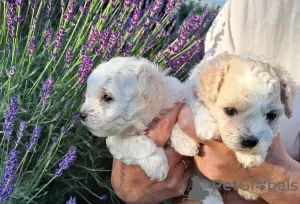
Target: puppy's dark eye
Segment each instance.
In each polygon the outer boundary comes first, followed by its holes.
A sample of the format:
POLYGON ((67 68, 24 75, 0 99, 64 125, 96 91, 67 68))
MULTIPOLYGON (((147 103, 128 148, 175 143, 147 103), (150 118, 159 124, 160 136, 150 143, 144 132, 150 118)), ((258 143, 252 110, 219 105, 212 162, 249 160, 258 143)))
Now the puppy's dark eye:
POLYGON ((276 113, 270 112, 266 115, 266 119, 270 122, 273 121, 276 117, 277 116, 276 113))
POLYGON ((110 102, 114 99, 113 98, 106 94, 103 96, 103 100, 106 102, 110 102))
POLYGON ((236 114, 237 114, 237 113, 236 109, 228 107, 229 108, 225 108, 224 110, 227 115, 232 116, 236 114))

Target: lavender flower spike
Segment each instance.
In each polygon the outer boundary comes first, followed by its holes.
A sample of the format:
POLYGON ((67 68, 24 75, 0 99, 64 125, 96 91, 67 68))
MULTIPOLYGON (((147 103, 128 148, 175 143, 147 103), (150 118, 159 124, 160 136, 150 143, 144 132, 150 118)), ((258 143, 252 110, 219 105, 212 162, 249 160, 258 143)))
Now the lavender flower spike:
POLYGON ((71 49, 69 47, 66 52, 64 61, 65 63, 64 69, 68 69, 72 61, 73 53, 71 49))
POLYGON ((165 11, 166 14, 170 12, 170 11, 174 9, 175 3, 175 1, 173 0, 168 0, 168 3, 166 4, 165 11))
POLYGON ((10 139, 11 141, 11 137, 13 129, 13 125, 16 120, 17 120, 17 116, 19 112, 18 102, 17 97, 12 97, 11 100, 9 107, 9 109, 5 114, 4 116, 3 131, 5 135, 5 139, 9 141, 10 139))
POLYGON ((76 113, 73 115, 73 119, 72 117, 70 124, 69 129, 73 128, 75 126, 79 119, 79 115, 80 114, 76 113))
POLYGON ((69 146, 68 152, 63 159, 59 164, 59 168, 56 169, 56 176, 61 176, 64 170, 67 170, 75 161, 77 157, 76 147, 75 146, 71 146, 70 148, 69 146))
POLYGON ((61 47, 65 34, 65 29, 62 25, 62 28, 61 26, 57 34, 56 35, 55 41, 54 44, 55 51, 51 54, 54 56, 57 56, 58 55, 58 51, 57 50, 61 47))
POLYGON ((5 164, 4 171, 2 175, 2 178, 0 186, 0 203, 2 204, 3 202, 4 201, 9 199, 12 192, 13 192, 14 188, 14 182, 16 178, 16 172, 18 165, 18 154, 20 153, 15 150, 17 149, 12 149, 8 154, 5 164))
POLYGON ((54 79, 51 77, 49 77, 44 84, 42 90, 41 99, 44 105, 44 109, 45 107, 45 106, 50 96, 51 96, 54 82, 54 79))
POLYGON ((15 37, 16 23, 17 23, 16 20, 16 7, 14 3, 12 2, 8 2, 6 17, 7 28, 8 28, 10 36, 13 38, 15 37))
POLYGON ((44 35, 45 37, 45 42, 44 49, 48 48, 53 38, 53 31, 51 27, 48 27, 45 31, 44 35))
POLYGON ((19 129, 17 133, 17 139, 16 144, 20 144, 20 142, 23 136, 24 130, 25 130, 27 126, 27 122, 26 121, 22 121, 19 126, 19 129))
POLYGON ((66 204, 76 204, 76 197, 72 198, 74 197, 70 197, 70 200, 67 201, 66 204))
POLYGON ((127 7, 129 7, 133 2, 133 0, 125 0, 124 2, 124 6, 127 7))
POLYGON ((97 28, 95 27, 97 26, 93 26, 91 29, 89 36, 88 42, 87 43, 87 47, 89 50, 93 50, 94 47, 100 36, 100 34, 97 28))
POLYGON ((12 77, 16 72, 17 70, 17 66, 15 65, 13 65, 10 70, 6 70, 6 73, 8 77, 12 77))
POLYGON ((76 5, 76 1, 75 0, 71 0, 68 5, 66 10, 63 16, 64 19, 68 21, 70 21, 71 17, 73 16, 76 5))
POLYGON ((65 58, 65 62, 66 64, 70 64, 72 60, 72 56, 73 54, 72 50, 68 48, 66 52, 65 58))
POLYGON ((40 137, 41 129, 40 125, 36 125, 34 128, 33 132, 30 139, 30 144, 29 142, 26 146, 26 148, 28 152, 32 152, 36 144, 37 144, 40 137))
POLYGON ((136 7, 134 11, 133 15, 130 21, 130 25, 127 29, 127 32, 131 34, 132 30, 135 28, 138 23, 141 13, 141 9, 138 7, 136 7))
POLYGON ((93 63, 93 62, 90 56, 89 56, 85 53, 84 52, 79 72, 78 71, 78 76, 77 89, 78 89, 85 84, 87 78, 91 71, 91 70, 93 63))
POLYGON ((34 35, 33 35, 29 43, 28 50, 27 54, 30 56, 32 56, 36 48, 36 42, 37 44, 36 40, 36 36, 34 35))

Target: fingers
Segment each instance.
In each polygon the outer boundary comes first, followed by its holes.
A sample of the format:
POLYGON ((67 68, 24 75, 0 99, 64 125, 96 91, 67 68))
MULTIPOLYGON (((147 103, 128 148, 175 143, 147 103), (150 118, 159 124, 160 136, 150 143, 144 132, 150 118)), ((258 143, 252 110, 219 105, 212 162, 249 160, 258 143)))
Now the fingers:
POLYGON ((189 159, 188 160, 184 160, 185 162, 188 166, 188 168, 186 168, 185 164, 181 161, 178 162, 171 172, 169 172, 169 174, 165 181, 168 188, 173 189, 177 189, 178 193, 178 195, 182 195, 184 192, 187 186, 189 179, 191 176, 192 171, 189 164, 191 164, 192 161, 189 159))
POLYGON ((170 169, 174 168, 177 164, 182 158, 182 156, 178 153, 171 147, 167 147, 165 150, 165 153, 167 157, 168 161, 169 169, 170 169))
POLYGON ((176 123, 178 114, 183 105, 183 103, 178 103, 174 108, 169 111, 161 118, 157 120, 155 120, 149 128, 147 132, 147 134, 157 145, 158 146, 163 147, 166 143, 171 133, 171 131, 175 123, 176 123))
POLYGON ((184 105, 181 109, 178 116, 178 123, 182 131, 187 135, 193 139, 197 140, 198 142, 198 139, 196 135, 196 132, 194 123, 193 114, 191 109, 188 105, 184 105))

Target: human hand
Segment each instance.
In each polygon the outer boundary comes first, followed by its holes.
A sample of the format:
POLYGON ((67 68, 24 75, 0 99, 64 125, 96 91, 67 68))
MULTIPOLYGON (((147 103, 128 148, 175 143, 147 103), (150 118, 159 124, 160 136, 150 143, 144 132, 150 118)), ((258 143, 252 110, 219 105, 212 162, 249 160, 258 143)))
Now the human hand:
POLYGON ((113 161, 113 165, 111 177, 111 181, 113 188, 120 199, 121 199, 127 203, 151 203, 151 204, 160 202, 167 199, 180 196, 184 193, 191 175, 191 171, 184 164, 181 160, 183 160, 189 166, 192 162, 190 158, 184 158, 176 152, 170 147, 166 147, 166 143, 177 118, 179 111, 183 104, 178 104, 163 117, 159 120, 155 121, 148 130, 147 135, 154 140, 157 145, 165 148, 165 152, 168 158, 169 170, 168 176, 165 180, 161 181, 150 180, 139 166, 135 165, 127 165, 114 158, 113 161))
MULTIPOLYGON (((180 111, 178 118, 178 122, 182 130, 189 136, 198 142, 202 144, 199 150, 199 154, 193 158, 198 168, 205 176, 211 180, 217 180, 224 184, 226 183, 232 186, 234 181, 239 184, 245 189, 249 186, 249 182, 258 180, 263 181, 270 181, 274 183, 285 182, 289 179, 291 174, 297 169, 299 169, 299 164, 290 158, 283 147, 280 142, 280 136, 276 137, 265 161, 261 166, 253 168, 243 168, 236 158, 235 155, 223 142, 214 140, 207 141, 203 141, 196 137, 195 128, 191 110, 188 106, 184 106, 180 111), (248 181, 243 183, 242 181, 248 181)), ((275 200, 279 201, 278 192, 276 194, 267 189, 263 190, 256 188, 251 188, 246 191, 259 195, 269 202, 275 200)))

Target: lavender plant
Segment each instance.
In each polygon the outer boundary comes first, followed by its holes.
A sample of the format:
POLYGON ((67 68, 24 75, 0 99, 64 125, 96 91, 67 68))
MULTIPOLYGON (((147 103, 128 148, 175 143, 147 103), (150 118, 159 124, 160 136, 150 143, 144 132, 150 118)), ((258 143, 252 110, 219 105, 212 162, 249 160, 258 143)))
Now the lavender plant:
POLYGON ((87 77, 98 64, 117 56, 143 56, 155 62, 169 74, 184 80, 188 77, 189 72, 193 65, 203 58, 203 44, 206 31, 219 10, 210 10, 206 5, 199 14, 195 12, 200 5, 195 6, 181 24, 176 16, 184 4, 184 0, 156 0, 152 1, 146 0, 38 0, 0 0, 0 114, 3 118, 0 134, 0 203, 97 203, 106 200, 111 203, 120 202, 111 189, 110 178, 111 159, 105 146, 104 140, 91 136, 79 121, 78 110, 84 98, 84 93, 87 77))

